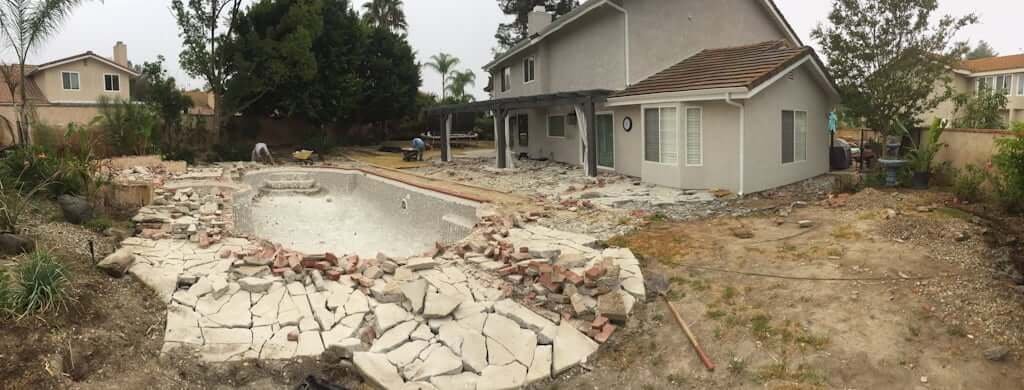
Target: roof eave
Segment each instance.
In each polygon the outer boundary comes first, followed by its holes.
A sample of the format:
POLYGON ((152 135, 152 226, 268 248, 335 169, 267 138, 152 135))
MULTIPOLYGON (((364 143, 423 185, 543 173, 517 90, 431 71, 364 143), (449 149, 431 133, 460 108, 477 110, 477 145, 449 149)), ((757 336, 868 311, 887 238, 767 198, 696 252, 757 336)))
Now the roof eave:
POLYGON ((127 73, 132 77, 140 77, 142 74, 130 68, 119 64, 115 62, 91 52, 87 52, 52 61, 39 65, 31 72, 27 76, 31 76, 41 71, 76 61, 85 58, 90 58, 95 59, 109 66, 127 73))

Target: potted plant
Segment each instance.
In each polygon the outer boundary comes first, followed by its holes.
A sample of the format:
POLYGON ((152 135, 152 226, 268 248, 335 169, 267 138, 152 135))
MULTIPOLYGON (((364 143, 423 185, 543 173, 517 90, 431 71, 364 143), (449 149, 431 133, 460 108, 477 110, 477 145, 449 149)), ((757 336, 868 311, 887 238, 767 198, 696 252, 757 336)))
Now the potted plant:
MULTIPOLYGON (((931 176, 932 168, 932 163, 936 154, 946 144, 939 141, 944 130, 940 119, 935 119, 924 135, 920 145, 916 145, 908 154, 907 158, 909 162, 909 166, 912 172, 911 183, 912 188, 919 189, 924 189, 928 188, 931 176)), ((906 132, 906 128, 902 129, 906 132)))

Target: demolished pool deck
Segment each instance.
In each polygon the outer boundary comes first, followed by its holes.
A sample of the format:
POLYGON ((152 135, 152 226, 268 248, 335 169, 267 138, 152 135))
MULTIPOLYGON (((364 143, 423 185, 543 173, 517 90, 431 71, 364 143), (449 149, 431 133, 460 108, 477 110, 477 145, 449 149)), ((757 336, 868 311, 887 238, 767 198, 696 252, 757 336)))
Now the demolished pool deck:
POLYGON ((393 390, 413 383, 444 389, 493 389, 516 388, 553 377, 586 361, 627 319, 635 303, 646 295, 639 263, 628 249, 605 248, 593 237, 550 229, 530 222, 530 216, 503 215, 492 207, 356 171, 333 169, 269 169, 243 173, 236 182, 190 183, 187 187, 170 183, 158 192, 158 200, 135 216, 144 234, 124 241, 122 250, 135 256, 128 271, 153 289, 168 305, 164 351, 186 347, 208 362, 250 359, 275 360, 318 355, 331 348, 348 358, 370 383, 393 390))

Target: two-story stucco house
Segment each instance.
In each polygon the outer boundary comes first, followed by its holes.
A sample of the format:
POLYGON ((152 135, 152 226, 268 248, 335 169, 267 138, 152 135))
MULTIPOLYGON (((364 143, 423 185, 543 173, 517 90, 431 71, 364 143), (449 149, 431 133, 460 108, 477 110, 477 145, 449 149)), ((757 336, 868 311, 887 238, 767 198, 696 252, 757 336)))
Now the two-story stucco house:
MULTIPOLYGON (((112 99, 130 100, 130 79, 140 75, 129 66, 127 48, 123 42, 117 42, 113 50, 113 57, 109 58, 98 55, 90 51, 37 65, 30 65, 26 67, 27 76, 26 95, 35 110, 36 120, 51 125, 62 126, 72 123, 88 123, 98 115, 98 102, 103 95, 112 99)), ((0 144, 8 145, 12 142, 8 128, 16 128, 18 117, 15 103, 21 100, 20 85, 13 95, 7 85, 0 81, 0 144)), ((20 79, 14 69, 13 74, 15 80, 20 79)))
MULTIPOLYGON (((983 88, 999 93, 1005 94, 1007 98, 1007 108, 1003 113, 1006 125, 1016 121, 1024 121, 1024 54, 994 57, 963 61, 952 70, 951 87, 955 93, 964 94, 972 94, 983 88)), ((955 119, 956 114, 956 105, 954 101, 948 100, 941 104, 933 111, 924 115, 922 119, 927 122, 934 118, 949 120, 955 119)))
POLYGON ((771 0, 591 0, 555 20, 540 7, 529 15, 529 37, 484 66, 492 76, 490 101, 438 107, 435 112, 489 111, 495 113, 499 168, 514 164, 515 157, 544 158, 583 166, 591 176, 605 169, 640 178, 645 182, 677 188, 720 188, 743 194, 778 187, 826 173, 829 168, 828 115, 840 101, 836 87, 812 49, 804 46, 771 0))

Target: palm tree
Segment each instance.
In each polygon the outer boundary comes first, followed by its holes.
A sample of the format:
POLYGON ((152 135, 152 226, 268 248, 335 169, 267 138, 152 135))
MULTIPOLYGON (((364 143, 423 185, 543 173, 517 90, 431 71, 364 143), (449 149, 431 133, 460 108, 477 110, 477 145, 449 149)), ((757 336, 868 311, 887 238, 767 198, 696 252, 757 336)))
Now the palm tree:
POLYGON ((430 57, 430 61, 425 64, 424 65, 434 70, 440 74, 442 79, 442 87, 441 91, 442 95, 442 101, 446 99, 448 86, 448 79, 452 76, 452 72, 454 69, 460 62, 458 58, 446 53, 440 53, 430 57))
POLYGON ((467 95, 466 92, 466 88, 470 86, 475 86, 476 75, 471 69, 467 69, 461 72, 457 71, 453 71, 450 76, 451 80, 449 85, 447 86, 448 90, 451 94, 452 99, 461 102, 470 102, 475 99, 471 94, 467 95))
POLYGON ((406 31, 408 26, 403 9, 403 0, 372 0, 362 5, 365 10, 363 17, 369 25, 386 28, 393 32, 406 31))
MULTIPOLYGON (((20 142, 25 144, 29 139, 29 110, 26 91, 27 75, 25 70, 27 57, 36 47, 44 42, 59 30, 64 21, 74 8, 82 4, 86 0, 5 0, 0 3, 0 32, 3 44, 13 51, 18 61, 17 67, 20 89, 20 102, 18 102, 18 127, 20 142)), ((14 79, 8 75, 5 75, 5 79, 14 79)))

